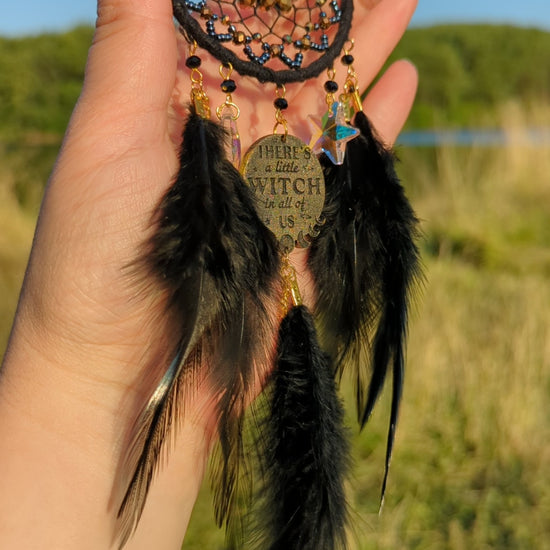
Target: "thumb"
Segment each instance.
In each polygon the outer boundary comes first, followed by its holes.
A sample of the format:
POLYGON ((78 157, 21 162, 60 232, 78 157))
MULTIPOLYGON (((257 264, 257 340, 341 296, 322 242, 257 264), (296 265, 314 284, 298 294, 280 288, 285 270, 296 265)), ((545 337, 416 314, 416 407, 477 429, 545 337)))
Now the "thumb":
POLYGON ((172 4, 170 0, 98 0, 96 29, 92 46, 89 54, 81 102, 86 104, 90 101, 95 107, 108 105, 111 113, 118 111, 118 114, 166 110, 174 85, 177 62, 176 34, 172 16, 172 4))

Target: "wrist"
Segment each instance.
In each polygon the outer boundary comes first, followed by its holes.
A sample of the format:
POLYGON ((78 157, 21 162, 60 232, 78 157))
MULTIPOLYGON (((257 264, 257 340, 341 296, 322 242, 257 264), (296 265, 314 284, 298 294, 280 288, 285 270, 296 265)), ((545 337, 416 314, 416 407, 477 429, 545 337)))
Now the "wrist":
MULTIPOLYGON (((52 362, 50 353, 41 354, 21 339, 15 327, 0 378, 0 438, 3 442, 3 451, 0 455, 0 469, 3 473, 3 488, 0 497, 0 547, 34 548, 38 545, 60 549, 82 547, 81 541, 88 540, 90 548, 109 547, 113 541, 117 505, 113 497, 129 431, 136 416, 137 404, 146 400, 143 390, 134 385, 114 385, 111 380, 84 378, 61 363, 52 362)), ((208 451, 206 428, 194 406, 190 406, 188 415, 177 429, 177 443, 167 462, 167 472, 160 471, 159 484, 154 480, 150 499, 154 503, 152 512, 148 503, 144 517, 153 527, 159 520, 158 509, 164 508, 169 517, 172 509, 180 509, 179 520, 185 527, 201 482, 208 451)))
POLYGON ((110 520, 106 511, 117 453, 114 422, 106 419, 105 411, 88 403, 43 359, 31 358, 32 353, 22 353, 12 347, 7 354, 0 384, 0 438, 3 442, 0 464, 2 475, 2 493, 0 497, 0 515, 2 522, 0 533, 0 547, 27 549, 39 547, 66 549, 75 548, 77 541, 90 539, 89 547, 109 547, 108 541, 110 520), (48 374, 34 379, 34 374, 41 370, 48 374), (108 440, 115 443, 109 449, 108 440), (102 434, 99 426, 105 427, 102 434))

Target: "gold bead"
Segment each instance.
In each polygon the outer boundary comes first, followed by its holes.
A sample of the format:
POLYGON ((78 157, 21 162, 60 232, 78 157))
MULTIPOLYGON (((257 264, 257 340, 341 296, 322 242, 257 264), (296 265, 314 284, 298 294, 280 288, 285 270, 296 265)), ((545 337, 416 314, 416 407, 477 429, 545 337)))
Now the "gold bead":
POLYGON ((277 0, 277 4, 279 8, 282 12, 287 12, 291 10, 293 6, 292 0, 277 0))
POLYGON ((326 30, 327 29, 331 26, 330 18, 327 16, 323 16, 325 17, 320 18, 320 23, 319 23, 321 28, 326 30))
POLYGON ((206 19, 210 19, 212 16, 212 11, 209 7, 205 6, 204 5, 201 9, 200 14, 202 18, 206 19))
POLYGON ((238 45, 243 44, 245 44, 244 43, 246 39, 245 33, 241 31, 239 31, 235 33, 233 37, 233 42, 238 45))

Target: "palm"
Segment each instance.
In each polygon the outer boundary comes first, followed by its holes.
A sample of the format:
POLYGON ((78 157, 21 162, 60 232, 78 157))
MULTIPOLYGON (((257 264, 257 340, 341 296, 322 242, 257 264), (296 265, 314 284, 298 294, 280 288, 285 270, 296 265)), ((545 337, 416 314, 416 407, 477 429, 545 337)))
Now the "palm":
MULTIPOLYGON (((168 17, 161 22, 144 19, 142 36, 138 48, 122 58, 117 58, 118 52, 109 50, 103 57, 113 57, 113 65, 126 70, 108 75, 109 82, 98 95, 93 78, 88 79, 62 154, 46 196, 29 273, 39 291, 26 296, 22 305, 48 312, 56 330, 48 332, 51 347, 59 346, 59 338, 73 342, 66 359, 76 371, 147 393, 152 387, 143 389, 144 372, 157 365, 158 375, 146 377, 153 386, 165 364, 156 360, 166 348, 170 325, 162 315, 162 297, 134 281, 131 267, 141 246, 151 233, 151 215, 177 170, 177 154, 182 128, 181 105, 187 102, 189 90, 188 71, 176 64, 176 42, 171 21, 168 17), (85 359, 108 345, 108 356, 91 370, 85 359)), ((354 19, 356 69, 364 87, 370 82, 399 38, 414 8, 415 0, 395 0, 386 7, 387 0, 371 12, 357 1, 354 19)), ((414 94, 415 80, 410 67, 404 65, 387 74, 367 100, 364 107, 383 136, 391 143, 404 121, 414 94)), ((254 140, 273 131, 275 89, 236 76, 238 87, 234 99, 241 109, 239 124, 244 149, 254 140)), ((287 113, 291 133, 308 140, 307 114, 321 116, 325 107, 323 85, 326 75, 320 75, 317 79, 288 86, 287 95, 290 106, 287 113)), ((218 64, 204 62, 205 82, 214 107, 225 99, 219 91, 218 64)), ((103 48, 100 28, 94 48, 103 48)), ((102 72, 90 62, 90 73, 102 72)))
MULTIPOLYGON (((35 548, 38 540, 64 540, 58 547, 74 547, 74 540, 87 540, 90 547, 107 547, 112 541, 111 510, 107 510, 127 435, 139 409, 150 394, 169 362, 173 327, 166 315, 160 287, 134 269, 142 246, 154 229, 151 216, 177 170, 182 125, 181 106, 189 98, 189 72, 177 69, 177 43, 170 0, 98 0, 98 25, 88 61, 85 85, 44 198, 25 281, 0 378, 1 429, 14 453, 3 453, 3 469, 8 473, 5 504, 8 544, 35 548), (13 503, 23 498, 31 504, 14 512, 13 503), (29 531, 29 509, 42 511, 31 518, 37 528, 29 531), (51 506, 40 507, 45 494, 51 506)), ((198 415, 187 415, 169 464, 154 484, 135 541, 135 548, 174 548, 180 543, 199 486, 207 448, 204 436, 208 416, 187 403, 198 415)), ((416 5, 416 0, 382 0, 370 13, 365 6, 373 0, 354 0, 355 67, 363 87, 369 84, 400 37, 416 5)), ((391 67, 370 92, 364 103, 364 110, 388 144, 395 139, 409 111, 416 86, 416 73, 409 63, 401 62, 391 67)), ((274 90, 237 76, 238 90, 233 96, 242 113, 238 123, 245 149, 257 138, 272 132, 274 90)), ((316 80, 287 89, 289 131, 306 141, 309 137, 305 122, 309 114, 320 116, 324 109, 323 74, 316 80)), ((205 60, 205 72, 213 106, 220 104, 218 66, 205 60)))

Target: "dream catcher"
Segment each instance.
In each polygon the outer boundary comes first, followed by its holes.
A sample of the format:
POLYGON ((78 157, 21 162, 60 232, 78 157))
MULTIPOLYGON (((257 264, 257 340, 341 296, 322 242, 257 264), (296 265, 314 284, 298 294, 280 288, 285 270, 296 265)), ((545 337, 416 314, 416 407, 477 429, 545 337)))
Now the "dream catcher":
POLYGON ((392 153, 381 144, 362 110, 350 32, 353 0, 173 0, 174 13, 189 44, 190 107, 183 135, 179 172, 155 214, 156 233, 148 244, 142 262, 165 289, 167 313, 178 328, 170 366, 138 420, 127 460, 128 486, 119 510, 121 545, 125 543, 138 523, 162 448, 189 392, 205 379, 215 397, 219 452, 214 474, 215 510, 218 523, 227 527, 228 546, 293 550, 328 550, 346 547, 347 508, 343 487, 349 460, 342 405, 336 391, 340 376, 346 371, 355 379, 358 420, 362 428, 368 419, 387 377, 391 372, 393 393, 382 496, 385 489, 401 395, 409 294, 420 269, 416 244, 417 221, 394 171, 392 153), (241 159, 239 131, 238 78, 256 78, 273 97, 273 132, 257 140, 241 159), (325 71, 327 78, 318 91, 326 100, 326 112, 311 113, 312 139, 307 144, 291 134, 292 121, 286 119, 286 86, 318 76, 325 71), (308 265, 317 293, 312 310, 302 304, 297 278, 289 256, 295 247, 309 247, 308 265), (218 108, 211 108, 201 69, 203 50, 219 61, 220 85, 227 98, 218 108), (254 460, 245 452, 246 410, 254 384, 263 384, 263 413, 252 431, 254 460), (345 73, 341 88, 336 79, 335 64, 345 73), (278 330, 276 345, 271 339, 278 330))

